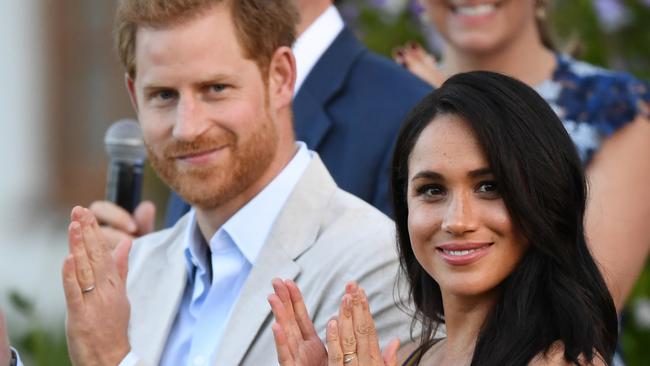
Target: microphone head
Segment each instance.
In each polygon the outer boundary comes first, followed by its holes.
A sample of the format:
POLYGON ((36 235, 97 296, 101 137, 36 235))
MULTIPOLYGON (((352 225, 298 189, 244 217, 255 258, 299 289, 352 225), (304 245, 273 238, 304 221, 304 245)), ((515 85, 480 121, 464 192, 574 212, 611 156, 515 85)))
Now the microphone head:
POLYGON ((122 119, 113 123, 106 132, 104 140, 107 154, 111 159, 133 163, 142 163, 146 158, 146 149, 143 140, 142 131, 138 122, 132 119, 122 119))

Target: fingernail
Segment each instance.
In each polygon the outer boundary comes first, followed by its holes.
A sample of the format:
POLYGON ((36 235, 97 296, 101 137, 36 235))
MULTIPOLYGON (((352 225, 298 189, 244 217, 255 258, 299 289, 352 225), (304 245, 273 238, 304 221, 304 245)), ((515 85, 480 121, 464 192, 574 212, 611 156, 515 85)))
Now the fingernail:
POLYGON ((346 284, 346 292, 353 294, 357 292, 358 287, 356 283, 357 282, 351 281, 346 284))
POLYGON ((75 206, 72 211, 71 214, 71 219, 73 220, 77 220, 80 218, 82 210, 81 212, 81 206, 75 206))
POLYGON ((352 314, 352 305, 351 303, 352 301, 348 294, 345 298, 344 301, 344 315, 349 318, 352 314))
POLYGON ((335 320, 333 319, 328 322, 328 326, 330 329, 331 330, 336 330, 337 325, 335 320))

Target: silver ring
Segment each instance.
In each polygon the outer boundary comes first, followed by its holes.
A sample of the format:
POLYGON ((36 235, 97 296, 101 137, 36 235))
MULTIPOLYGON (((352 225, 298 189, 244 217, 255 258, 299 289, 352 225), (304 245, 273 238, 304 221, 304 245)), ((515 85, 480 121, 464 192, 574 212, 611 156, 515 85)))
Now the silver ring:
POLYGON ((90 292, 95 289, 95 285, 93 284, 91 285, 86 288, 82 289, 82 293, 85 293, 83 294, 90 292))
POLYGON ((349 353, 344 353, 343 363, 346 364, 350 363, 351 362, 357 358, 356 353, 357 352, 347 352, 349 353))

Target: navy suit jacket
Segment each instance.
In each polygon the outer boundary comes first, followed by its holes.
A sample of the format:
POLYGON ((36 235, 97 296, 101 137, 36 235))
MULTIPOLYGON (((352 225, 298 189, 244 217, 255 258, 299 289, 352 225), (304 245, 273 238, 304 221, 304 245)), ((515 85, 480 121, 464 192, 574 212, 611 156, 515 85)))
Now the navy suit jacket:
MULTIPOLYGON (((392 217, 389 192, 390 180, 390 165, 393 147, 402 121, 410 109, 427 94, 432 91, 431 87, 392 61, 372 53, 359 42, 346 26, 312 69, 293 101, 294 125, 297 140, 304 141, 311 150, 317 151, 339 187, 363 199, 392 217)), ((173 193, 167 210, 166 225, 170 226, 178 220, 190 207, 173 193)))

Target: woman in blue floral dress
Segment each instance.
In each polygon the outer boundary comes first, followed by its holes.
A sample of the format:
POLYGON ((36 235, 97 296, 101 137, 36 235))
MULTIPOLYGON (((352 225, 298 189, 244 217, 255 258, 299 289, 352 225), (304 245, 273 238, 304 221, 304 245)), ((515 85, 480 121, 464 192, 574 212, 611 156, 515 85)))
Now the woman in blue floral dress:
POLYGON ((444 40, 443 61, 439 63, 414 42, 395 51, 395 60, 433 85, 439 85, 449 75, 472 70, 486 70, 504 73, 519 79, 534 87, 550 104, 563 122, 574 142, 586 169, 589 185, 589 201, 585 225, 592 252, 600 265, 619 313, 645 264, 650 247, 650 191, 646 188, 650 180, 650 85, 626 73, 609 71, 555 52, 546 29, 546 0, 494 0, 476 1, 454 0, 422 0, 428 18, 434 25, 444 40))

